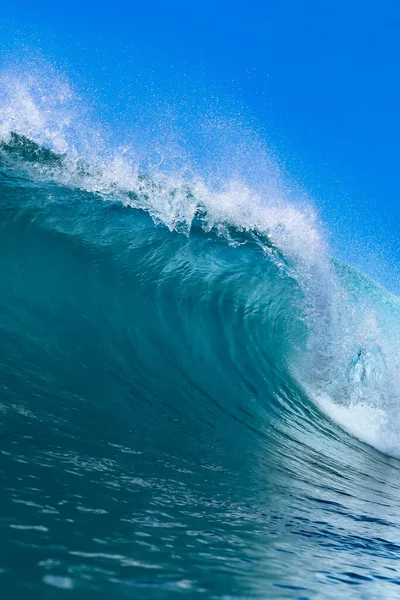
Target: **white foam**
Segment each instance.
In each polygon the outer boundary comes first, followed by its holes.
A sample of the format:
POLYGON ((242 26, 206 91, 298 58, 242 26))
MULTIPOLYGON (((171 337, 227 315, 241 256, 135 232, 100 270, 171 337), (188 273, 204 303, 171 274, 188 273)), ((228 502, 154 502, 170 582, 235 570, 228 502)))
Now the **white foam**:
POLYGON ((351 404, 348 406, 338 404, 330 397, 322 395, 318 397, 314 396, 314 399, 321 409, 335 422, 351 435, 368 444, 374 447, 383 453, 400 458, 400 443, 398 432, 394 431, 389 421, 389 414, 382 409, 362 402, 351 404))

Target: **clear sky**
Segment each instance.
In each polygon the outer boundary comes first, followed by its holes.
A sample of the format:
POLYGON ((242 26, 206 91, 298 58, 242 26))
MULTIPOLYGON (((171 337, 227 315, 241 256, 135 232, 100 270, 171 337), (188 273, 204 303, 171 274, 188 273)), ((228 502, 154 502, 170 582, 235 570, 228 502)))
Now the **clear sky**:
POLYGON ((375 275, 398 292, 400 211, 398 166, 400 130, 400 5, 395 2, 327 1, 245 2, 209 1, 200 3, 176 2, 70 0, 66 2, 39 0, 3 0, 0 56, 19 44, 37 43, 54 61, 83 72, 89 87, 100 90, 105 104, 116 89, 121 91, 144 67, 173 88, 170 73, 174 70, 180 80, 188 73, 192 83, 198 72, 199 86, 215 86, 244 107, 259 130, 269 138, 285 167, 315 198, 323 217, 335 228, 344 227, 349 241, 353 232, 358 241, 357 251, 359 262, 372 272, 375 261, 375 275), (368 249, 361 258, 363 238, 368 249), (375 256, 381 252, 385 260, 382 264, 375 256))

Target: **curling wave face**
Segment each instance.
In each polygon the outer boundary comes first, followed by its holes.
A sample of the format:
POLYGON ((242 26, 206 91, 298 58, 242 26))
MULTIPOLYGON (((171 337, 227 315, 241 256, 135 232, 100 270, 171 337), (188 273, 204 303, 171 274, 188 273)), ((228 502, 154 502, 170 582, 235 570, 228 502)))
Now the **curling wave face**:
POLYGON ((123 153, 105 153, 87 143, 71 144, 72 117, 63 109, 61 120, 57 106, 71 99, 65 83, 56 87, 50 109, 42 89, 7 75, 1 81, 2 112, 0 121, 1 265, 0 299, 2 475, 7 487, 0 501, 3 535, 1 573, 7 593, 56 594, 59 588, 67 588, 79 598, 92 595, 140 597, 178 592, 193 597, 336 597, 358 598, 362 586, 370 598, 396 597, 398 587, 397 560, 400 544, 396 522, 400 504, 397 461, 383 454, 400 457, 398 409, 399 401, 399 300, 350 267, 332 259, 313 208, 288 201, 274 183, 267 197, 236 179, 212 188, 202 178, 143 171, 123 153))

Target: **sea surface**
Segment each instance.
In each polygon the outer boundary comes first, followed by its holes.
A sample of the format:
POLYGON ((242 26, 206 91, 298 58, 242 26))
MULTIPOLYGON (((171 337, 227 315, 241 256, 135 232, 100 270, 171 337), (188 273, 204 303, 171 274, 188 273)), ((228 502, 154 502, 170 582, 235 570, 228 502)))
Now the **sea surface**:
POLYGON ((216 190, 198 178, 142 171, 120 157, 100 161, 81 155, 54 132, 29 89, 4 76, 0 86, 0 421, 0 586, 2 599, 170 598, 393 599, 400 597, 400 457, 399 402, 400 308, 398 298, 331 254, 312 208, 284 200, 272 202, 241 182, 228 182, 216 190))

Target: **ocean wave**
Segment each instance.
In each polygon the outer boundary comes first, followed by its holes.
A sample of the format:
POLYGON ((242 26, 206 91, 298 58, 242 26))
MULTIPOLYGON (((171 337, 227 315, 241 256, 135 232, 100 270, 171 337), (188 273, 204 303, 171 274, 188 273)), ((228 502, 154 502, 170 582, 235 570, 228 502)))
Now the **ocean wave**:
MULTIPOLYGON (((209 288, 213 279, 232 282, 232 300, 243 313, 257 315, 259 332, 266 339, 251 350, 252 361, 263 354, 299 386, 332 418, 349 432, 385 452, 398 456, 397 415, 399 367, 397 363, 399 310, 397 299, 349 267, 329 258, 327 246, 316 224, 315 215, 309 208, 301 209, 290 204, 267 202, 243 184, 229 182, 225 190, 211 191, 203 182, 175 180, 159 174, 146 175, 125 166, 125 176, 118 178, 122 171, 105 164, 92 165, 87 160, 55 152, 13 131, 3 133, 2 147, 4 184, 8 189, 27 188, 35 200, 23 203, 23 213, 28 209, 46 216, 45 223, 83 239, 88 236, 93 246, 120 247, 119 230, 113 231, 111 218, 106 231, 97 239, 91 230, 100 210, 104 219, 110 208, 95 207, 107 201, 113 207, 121 204, 122 214, 128 209, 149 214, 155 224, 166 226, 170 233, 163 233, 165 250, 157 259, 164 273, 175 280, 177 296, 192 293, 186 282, 194 279, 199 287, 206 272, 205 284, 209 288), (273 342, 269 341, 271 325, 275 326, 279 318, 293 325, 273 342), (66 224, 55 216, 72 202, 77 212, 75 220, 68 215, 66 224), (203 240, 200 251, 186 250, 199 239, 203 240), (174 254, 176 243, 182 246, 179 261, 174 254), (171 238, 172 256, 168 248, 169 236, 173 231, 179 236, 171 238), (258 302, 249 310, 248 304, 255 296, 258 302), (231 273, 240 268, 241 279, 231 273), (224 259, 229 246, 230 262, 224 259), (216 238, 222 239, 216 247, 216 238)), ((137 242, 138 231, 124 231, 127 246, 137 242)), ((139 260, 147 265, 138 277, 144 277, 152 262, 144 257, 139 260)), ((244 319, 240 326, 245 346, 248 321, 244 319)), ((188 328, 178 346, 191 336, 188 328)), ((125 217, 131 225, 136 218, 127 213, 125 217)), ((22 211, 17 192, 13 202, 22 211)), ((155 313, 167 311, 162 305, 154 308, 155 313)), ((171 315, 164 318, 172 330, 171 315)), ((163 283, 164 274, 159 274, 159 286, 163 283)), ((214 293, 219 296, 218 283, 214 293)), ((158 344, 164 343, 161 335, 158 344)))
POLYGON ((399 401, 400 309, 398 299, 352 267, 333 258, 319 217, 312 204, 297 199, 275 180, 257 189, 241 178, 226 178, 213 185, 203 176, 164 170, 162 163, 146 170, 131 150, 109 148, 78 106, 68 84, 59 77, 15 76, 12 71, 0 76, 0 344, 0 428, 3 470, 8 484, 0 502, 6 532, 0 574, 11 588, 20 584, 37 595, 46 590, 143 596, 176 593, 217 598, 240 597, 299 598, 300 593, 334 598, 364 584, 371 598, 396 597, 398 582, 398 462, 380 453, 400 458, 398 405, 399 401))

